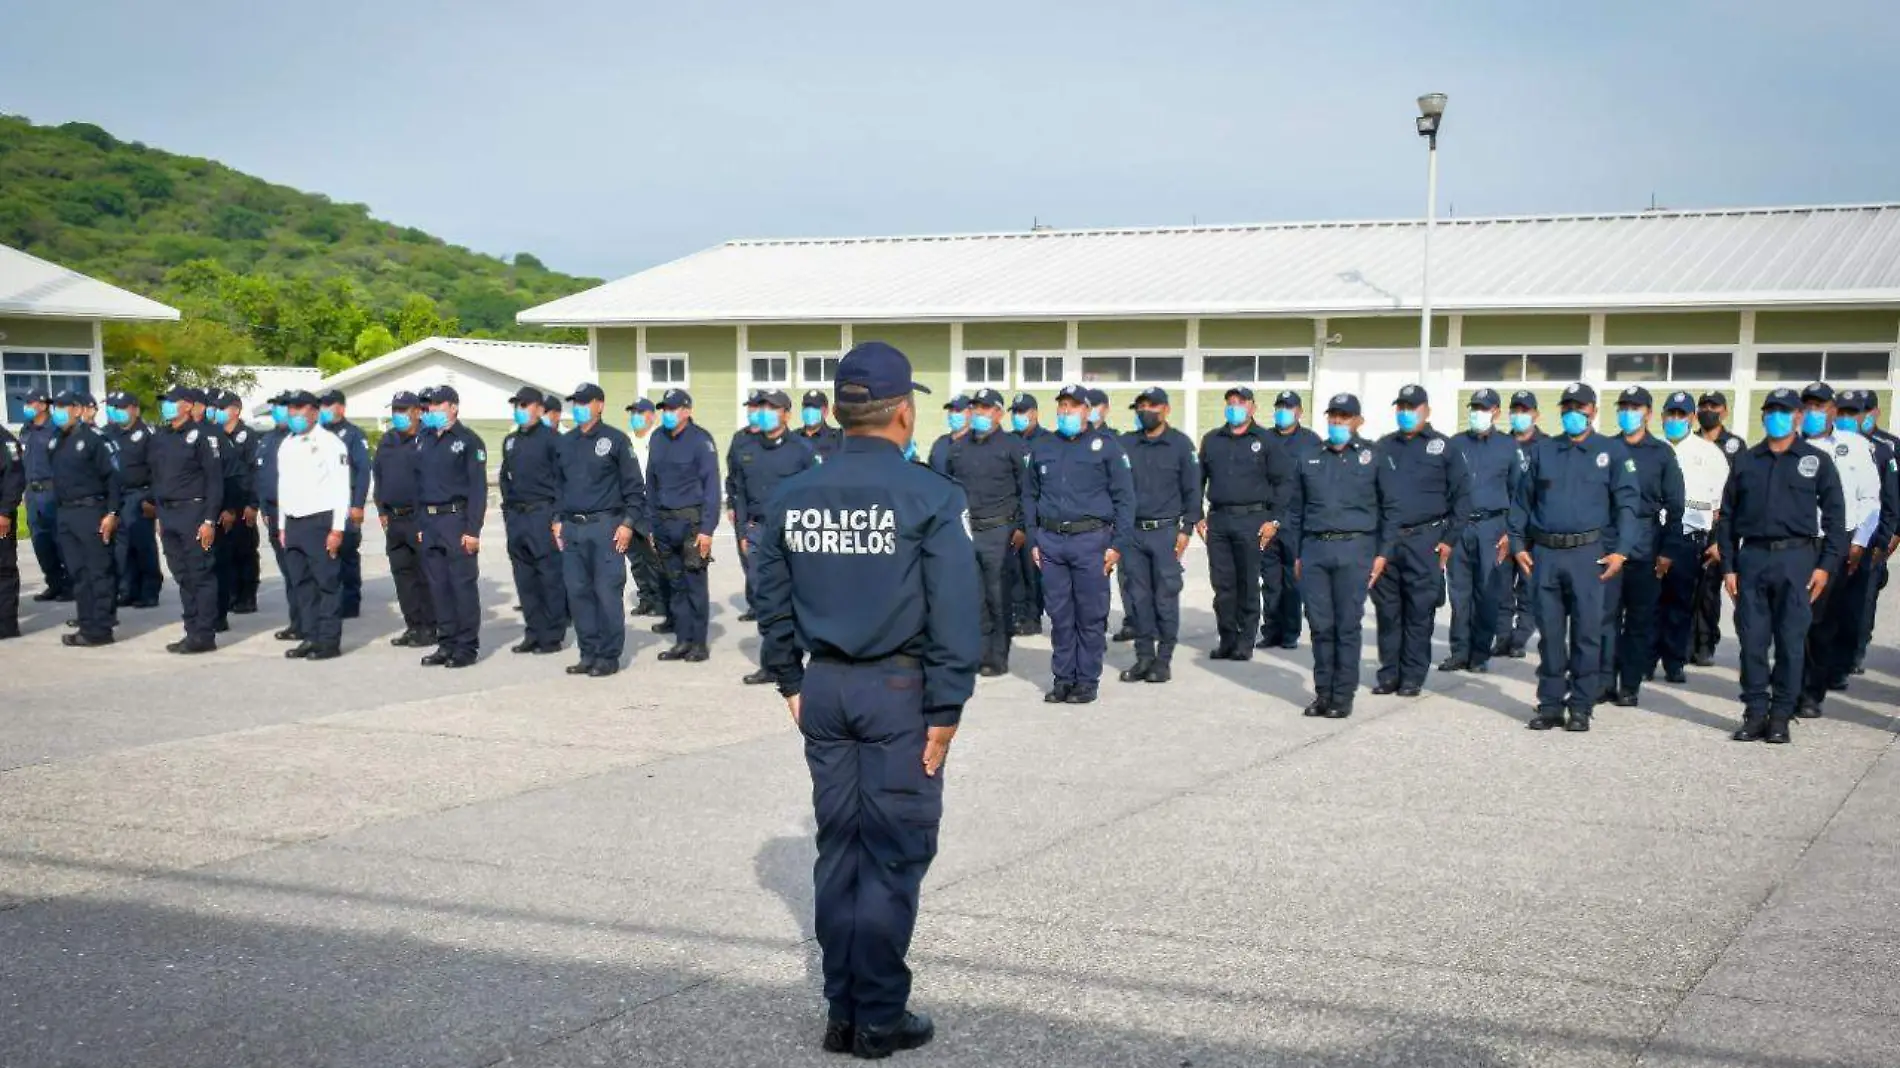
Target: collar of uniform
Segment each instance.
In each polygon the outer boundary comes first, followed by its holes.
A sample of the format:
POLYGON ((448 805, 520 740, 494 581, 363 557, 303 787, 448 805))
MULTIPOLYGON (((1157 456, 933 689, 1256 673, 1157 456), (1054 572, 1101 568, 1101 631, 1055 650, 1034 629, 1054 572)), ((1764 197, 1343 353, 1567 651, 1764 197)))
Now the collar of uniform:
POLYGON ((1164 426, 1159 433, 1151 435, 1145 430, 1131 430, 1127 436, 1133 438, 1138 444, 1155 445, 1169 444, 1169 431, 1174 429, 1170 426, 1164 426))
POLYGON ((896 445, 881 437, 865 435, 845 435, 839 449, 844 452, 873 454, 886 453, 902 456, 902 450, 896 445))
POLYGON ((1567 434, 1551 436, 1551 440, 1558 442, 1560 448, 1572 448, 1583 450, 1591 447, 1591 443, 1604 437, 1593 430, 1580 439, 1573 438, 1567 434))
POLYGON ((761 446, 770 449, 776 449, 782 447, 792 436, 788 433, 781 433, 775 436, 764 433, 759 433, 759 442, 761 446))

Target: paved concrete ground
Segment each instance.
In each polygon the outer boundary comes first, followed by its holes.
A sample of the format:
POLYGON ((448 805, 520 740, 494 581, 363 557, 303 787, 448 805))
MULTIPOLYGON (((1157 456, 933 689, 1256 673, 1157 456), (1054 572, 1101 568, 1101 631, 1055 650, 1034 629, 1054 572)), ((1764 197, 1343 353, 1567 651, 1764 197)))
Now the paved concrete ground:
MULTIPOLYGON (((1238 666, 1184 655, 1169 687, 1107 685, 1092 708, 1042 706, 1047 639, 1023 642, 1010 677, 982 683, 950 765, 949 813, 916 940, 917 1003, 938 1015, 940 1042, 907 1062, 952 1065, 1404 1065, 1889 1066, 1900 1063, 1900 759, 1894 745, 1900 627, 1889 621, 1865 676, 1785 748, 1734 744, 1733 650, 1685 686, 1648 689, 1641 711, 1606 709, 1589 736, 1525 732, 1531 664, 1512 661, 1488 677, 1434 675, 1422 700, 1363 697, 1351 721, 1302 719, 1305 649, 1238 666)), ((103 652, 59 648, 65 605, 29 617, 30 636, 0 648, 0 1063, 8 1066, 815 1065, 821 1011, 810 925, 808 782, 796 738, 771 692, 738 685, 757 639, 735 621, 736 569, 718 562, 715 657, 703 666, 654 662, 661 639, 639 631, 629 671, 607 682, 564 677, 567 658, 508 655, 519 629, 495 541, 484 559, 489 651, 470 671, 425 670, 384 640, 398 630, 381 562, 372 561, 368 617, 346 625, 346 657, 315 665, 281 660, 276 583, 215 656, 181 662, 161 650, 177 629, 173 590, 160 610, 125 613, 124 643, 103 652)), ((1195 553, 1185 642, 1209 645, 1208 590, 1195 553)))

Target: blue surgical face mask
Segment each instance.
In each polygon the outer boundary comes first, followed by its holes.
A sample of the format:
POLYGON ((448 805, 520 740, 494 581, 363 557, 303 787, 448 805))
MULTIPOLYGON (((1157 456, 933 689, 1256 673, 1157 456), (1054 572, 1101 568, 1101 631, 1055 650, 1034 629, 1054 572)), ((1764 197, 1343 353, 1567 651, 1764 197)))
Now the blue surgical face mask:
POLYGON ((1863 433, 1871 434, 1876 428, 1877 424, 1875 414, 1870 412, 1865 414, 1862 418, 1861 423, 1861 429, 1863 433))
POLYGON ((778 409, 768 409, 759 411, 758 427, 761 431, 767 433, 773 433, 779 430, 782 424, 782 417, 778 409))
POLYGON ((1528 412, 1512 412, 1510 418, 1510 425, 1513 433, 1527 433, 1535 426, 1535 414, 1528 412))
POLYGON ((309 418, 300 414, 293 414, 288 417, 288 426, 292 433, 300 435, 310 430, 309 418))
POLYGON ((1327 429, 1327 441, 1334 446, 1344 446, 1352 439, 1352 430, 1349 425, 1334 423, 1329 423, 1327 429))
POLYGON ((53 426, 63 430, 72 420, 69 410, 63 407, 54 407, 50 413, 50 419, 53 426))
POLYGON ((568 416, 569 420, 576 426, 585 426, 592 417, 591 408, 580 406, 569 407, 568 416))
POLYGON ((820 425, 823 421, 824 413, 821 408, 808 406, 801 408, 800 416, 802 425, 808 428, 820 425))
POLYGON ((1228 426, 1237 428, 1243 426, 1249 421, 1250 415, 1244 406, 1236 404, 1227 404, 1224 410, 1224 417, 1228 426))
POLYGON ((1058 413, 1056 430, 1060 434, 1067 437, 1074 437, 1080 434, 1083 428, 1083 419, 1080 412, 1071 412, 1058 413))
POLYGON ((761 423, 762 410, 756 409, 748 409, 746 413, 746 422, 748 427, 754 430, 760 429, 761 423))
POLYGON ((541 418, 541 423, 551 430, 557 429, 555 413, 549 412, 545 412, 541 418))
POLYGON ((177 419, 180 414, 179 402, 168 400, 162 400, 160 406, 160 413, 165 422, 171 422, 177 419))
POLYGON ((1827 433, 1829 426, 1829 418, 1824 410, 1807 409, 1802 412, 1802 433, 1807 436, 1819 436, 1827 433))
POLYGON ((1418 412, 1414 409, 1397 409, 1396 414, 1396 420, 1399 430, 1406 433, 1417 431, 1421 420, 1418 412))
POLYGON ((1617 417, 1619 429, 1625 434, 1635 433, 1643 427, 1643 414, 1640 410, 1626 409, 1619 409, 1617 417))
POLYGON ((680 417, 677 410, 668 409, 662 412, 661 417, 661 425, 664 429, 669 431, 676 430, 680 423, 680 417))
POLYGON ((1468 413, 1468 426, 1472 432, 1482 434, 1492 431, 1495 426, 1496 417, 1494 412, 1483 410, 1473 410, 1468 413))
POLYGON ((951 432, 959 432, 966 428, 968 421, 968 417, 966 413, 958 411, 950 411, 946 417, 946 424, 951 432))
POLYGON ((1835 431, 1841 433, 1856 434, 1860 433, 1860 417, 1849 415, 1838 415, 1834 422, 1835 431))
POLYGON ((336 421, 336 417, 332 410, 327 408, 322 408, 318 412, 319 425, 328 426, 332 424, 336 421))
POLYGON ((271 411, 271 415, 274 422, 280 426, 284 426, 288 424, 289 418, 287 406, 281 405, 273 405, 271 411))
POLYGON ((995 429, 995 420, 992 416, 985 414, 978 414, 971 417, 971 430, 980 435, 986 435, 995 429))
POLYGON ((1091 408, 1088 413, 1090 425, 1100 425, 1105 422, 1106 416, 1105 409, 1095 408, 1091 408))
POLYGON ((514 407, 512 414, 513 422, 518 427, 527 427, 533 420, 532 414, 524 407, 514 407))
POLYGON ((123 425, 129 423, 130 419, 129 414, 125 409, 114 406, 109 406, 106 411, 108 423, 115 425, 123 425))
POLYGON ((1764 412, 1762 418, 1764 431, 1768 437, 1775 439, 1785 438, 1793 434, 1795 429, 1793 413, 1784 410, 1777 409, 1764 412))
POLYGON ((1274 426, 1278 429, 1285 430, 1290 429, 1297 425, 1297 416, 1294 410, 1286 408, 1276 408, 1273 413, 1274 426))
POLYGON ((391 414, 390 421, 392 429, 399 433, 406 433, 413 427, 413 418, 406 412, 398 411, 391 414))
POLYGON ((1017 412, 1011 414, 1011 423, 1014 430, 1018 432, 1026 431, 1030 427, 1031 423, 1029 414, 1025 412, 1017 412))
POLYGON ((446 412, 431 410, 423 415, 423 425, 427 428, 437 430, 445 429, 448 424, 448 417, 446 412))
POLYGON ((917 450, 914 440, 907 443, 903 454, 906 461, 915 462, 917 458, 917 450))
POLYGON ((1662 424, 1665 437, 1672 442, 1682 441, 1689 433, 1691 425, 1689 419, 1685 417, 1665 417, 1662 424))
POLYGON ((1582 435, 1590 428, 1590 420, 1588 415, 1582 411, 1573 409, 1563 412, 1561 416, 1561 423, 1565 434, 1574 437, 1582 435))
POLYGON ((644 412, 636 411, 629 414, 628 423, 630 429, 637 431, 646 429, 648 425, 648 415, 644 412))

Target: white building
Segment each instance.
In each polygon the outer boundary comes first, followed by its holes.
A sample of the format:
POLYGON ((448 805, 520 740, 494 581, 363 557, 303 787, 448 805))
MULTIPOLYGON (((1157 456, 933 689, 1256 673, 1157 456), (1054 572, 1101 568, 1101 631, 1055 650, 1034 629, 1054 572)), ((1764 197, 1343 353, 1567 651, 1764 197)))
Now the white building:
POLYGON ((105 321, 170 321, 181 317, 173 308, 10 247, 0 246, 0 371, 4 372, 6 422, 16 425, 24 420, 24 396, 35 389, 51 393, 80 388, 102 399, 105 392, 103 325, 105 321))
POLYGON ((563 398, 590 375, 590 356, 588 346, 475 339, 431 337, 399 349, 308 386, 314 393, 336 388, 346 393, 352 420, 363 425, 386 424, 389 400, 398 392, 420 393, 424 388, 447 385, 458 391, 461 419, 490 442, 498 442, 512 427, 511 396, 524 384, 563 398))

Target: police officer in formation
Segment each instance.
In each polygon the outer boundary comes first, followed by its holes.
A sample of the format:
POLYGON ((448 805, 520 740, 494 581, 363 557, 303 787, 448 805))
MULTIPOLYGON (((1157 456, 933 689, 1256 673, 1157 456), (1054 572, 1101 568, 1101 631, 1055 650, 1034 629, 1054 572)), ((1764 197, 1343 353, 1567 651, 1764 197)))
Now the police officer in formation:
POLYGON ((1444 598, 1444 575, 1471 512, 1471 477, 1460 450, 1451 448, 1449 439, 1430 425, 1429 396, 1422 385, 1408 385, 1400 389, 1394 407, 1398 429, 1379 441, 1379 472, 1382 501, 1390 516, 1380 555, 1386 562, 1372 591, 1380 662, 1375 694, 1419 695, 1430 666, 1430 650, 1436 610, 1444 598))
MULTIPOLYGON (((1871 638, 1877 611, 1878 596, 1888 582, 1890 556, 1900 545, 1900 439, 1878 425, 1878 395, 1871 389, 1856 392, 1860 407, 1861 429, 1873 447, 1882 479, 1882 500, 1883 522, 1889 534, 1887 541, 1869 547, 1875 560, 1860 627, 1860 639, 1849 671, 1850 675, 1864 674, 1862 663, 1871 638)), ((1839 680, 1841 689, 1846 687, 1846 680, 1839 680)))
POLYGON ((19 583, 17 528, 26 483, 23 453, 19 440, 4 424, 0 422, 0 640, 16 638, 21 634, 19 623, 19 583))
POLYGON ((349 517, 352 475, 349 449, 341 438, 321 428, 319 398, 308 391, 292 391, 283 397, 289 434, 277 449, 277 489, 284 578, 297 645, 285 651, 285 658, 321 661, 341 656, 342 554, 349 517))
POLYGON ((1251 660, 1262 602, 1279 600, 1280 575, 1261 576, 1262 554, 1280 527, 1293 460, 1255 420, 1255 401, 1252 389, 1237 384, 1225 391, 1224 424, 1208 432, 1201 441, 1201 469, 1208 514, 1196 527, 1206 546, 1219 638, 1217 648, 1210 654, 1213 659, 1251 660))
MULTIPOLYGON (((1700 667, 1710 667, 1721 635, 1720 622, 1722 611, 1723 572, 1713 537, 1710 550, 1701 567, 1695 596, 1694 625, 1690 663, 1700 667)), ((1738 456, 1748 444, 1727 427, 1728 403, 1722 391, 1712 391, 1702 394, 1698 401, 1696 435, 1719 449, 1732 470, 1738 456)))
POLYGON ((479 582, 479 550, 487 503, 486 450, 482 438, 459 420, 459 393, 450 386, 438 386, 421 398, 428 408, 418 446, 418 495, 421 500, 423 565, 436 614, 438 647, 420 660, 424 666, 467 667, 477 661, 481 612, 479 582))
POLYGON ((943 404, 946 432, 935 439, 931 445, 927 455, 927 462, 932 469, 942 473, 950 447, 964 438, 969 432, 971 398, 966 394, 958 393, 943 404))
MULTIPOLYGON (((627 554, 628 567, 636 587, 636 601, 629 613, 634 617, 664 615, 666 598, 658 557, 650 537, 642 536, 634 539, 627 554)), ((642 396, 626 407, 631 445, 643 472, 650 469, 650 448, 659 419, 656 407, 650 399, 642 396)), ((638 517, 644 525, 645 515, 638 517)))
POLYGON ((370 464, 366 437, 360 428, 347 418, 347 399, 342 390, 331 389, 319 396, 321 425, 345 444, 349 460, 351 492, 348 523, 341 552, 341 612, 343 618, 357 618, 360 613, 362 579, 360 549, 370 477, 370 464))
POLYGON ((813 389, 803 395, 797 433, 802 436, 820 459, 827 458, 839 449, 843 438, 842 431, 828 422, 829 401, 825 391, 813 389))
POLYGON ((1685 667, 1691 658, 1695 609, 1711 545, 1710 536, 1719 514, 1720 499, 1730 470, 1730 459, 1719 447, 1693 430, 1697 403, 1689 393, 1678 391, 1667 396, 1663 408, 1663 435, 1673 448, 1683 479, 1684 496, 1681 516, 1670 516, 1656 567, 1661 583, 1653 654, 1649 658, 1646 676, 1652 675, 1659 661, 1669 684, 1687 682, 1685 667))
POLYGON ((1032 547, 1032 561, 1042 574, 1051 629, 1053 686, 1045 695, 1045 702, 1084 704, 1096 701, 1106 644, 1109 609, 1109 577, 1130 543, 1133 529, 1134 491, 1129 461, 1116 439, 1088 430, 1089 391, 1081 385, 1068 385, 1058 395, 1057 431, 1033 443, 1023 497, 1024 525, 1032 547))
POLYGON ((1814 607, 1845 558, 1848 533, 1841 474, 1828 451, 1797 435, 1796 412, 1803 409, 1803 399, 1791 389, 1771 391, 1762 402, 1763 440, 1738 454, 1724 491, 1716 533, 1725 587, 1735 606, 1735 622, 1741 650, 1741 695, 1745 716, 1734 740, 1784 744, 1790 741, 1790 721, 1802 703, 1806 651, 1814 607))
POLYGON ((1360 680, 1363 615, 1368 594, 1387 564, 1379 549, 1390 540, 1388 517, 1394 514, 1384 501, 1378 447, 1357 434, 1362 421, 1361 402, 1354 394, 1334 394, 1325 407, 1327 439, 1319 452, 1299 458, 1290 477, 1286 521, 1280 533, 1295 556, 1295 570, 1307 616, 1313 659, 1314 700, 1303 710, 1306 716, 1340 719, 1350 716, 1360 680))
POLYGON ((1625 568, 1627 547, 1637 541, 1636 512, 1639 493, 1634 472, 1621 462, 1627 456, 1618 442, 1593 431, 1598 408, 1595 390, 1586 383, 1573 383, 1560 396, 1561 434, 1541 438, 1524 450, 1510 517, 1510 536, 1517 566, 1531 582, 1536 606, 1539 654, 1536 712, 1527 725, 1538 732, 1558 727, 1575 732, 1589 731, 1594 706, 1602 694, 1605 585, 1625 568))
POLYGON ((1886 542, 1881 505, 1881 477, 1870 441, 1861 434, 1858 412, 1841 416, 1832 387, 1819 381, 1804 388, 1801 432, 1809 444, 1828 454, 1839 474, 1843 498, 1843 530, 1846 540, 1842 553, 1829 570, 1829 579, 1813 606, 1813 619, 1807 636, 1807 655, 1802 677, 1802 694, 1794 714, 1800 718, 1817 718, 1831 684, 1846 681, 1857 646, 1864 597, 1872 563, 1871 545, 1886 542))
POLYGON ((82 391, 66 391, 52 399, 50 420, 56 435, 47 440, 51 483, 57 496, 59 559, 65 566, 77 612, 77 633, 62 636, 63 644, 75 647, 109 646, 114 640, 117 594, 112 545, 119 523, 124 491, 113 444, 83 418, 83 410, 95 407, 94 397, 82 391))
POLYGON ((1144 391, 1134 403, 1138 427, 1122 436, 1121 447, 1129 458, 1135 495, 1134 529, 1120 567, 1128 585, 1125 603, 1135 635, 1136 662, 1119 675, 1122 682, 1166 683, 1171 680, 1171 664, 1178 637, 1183 573, 1181 558, 1190 544, 1191 534, 1203 517, 1200 467, 1191 438, 1170 425, 1171 405, 1168 393, 1157 386, 1144 391))
MULTIPOLYGON (((419 395, 402 390, 391 398, 389 427, 379 440, 372 464, 373 493, 404 631, 390 640, 392 645, 402 648, 433 647, 437 642, 437 626, 432 596, 424 572, 422 558, 418 460, 423 408, 419 395)), ((260 444, 260 451, 269 448, 268 434, 260 444)))
MULTIPOLYGON (((1513 563, 1507 562, 1507 573, 1500 581, 1497 639, 1492 650, 1492 656, 1523 659, 1535 630, 1535 611, 1531 580, 1513 563)), ((1509 418, 1511 436, 1521 454, 1546 435, 1538 425, 1539 403, 1534 392, 1522 390, 1512 394, 1509 418)))
MULTIPOLYGON (((1032 545, 1026 534, 1024 542, 1016 556, 1016 569, 1012 582, 1013 598, 1013 637, 1041 635, 1045 604, 1041 570, 1034 565, 1032 545)), ((1038 403, 1034 396, 1025 392, 1014 395, 1010 408, 1010 432, 1022 441, 1026 452, 1032 449, 1038 439, 1053 432, 1040 425, 1038 403)))
MULTIPOLYGON (((562 550, 557 544, 556 529, 560 524, 564 437, 545 423, 545 393, 525 385, 511 398, 514 429, 503 440, 498 483, 507 552, 524 622, 524 638, 510 650, 515 653, 551 654, 562 650, 569 621, 568 587, 562 550)), ((591 549, 596 541, 595 532, 578 530, 590 521, 583 516, 570 536, 591 549)), ((592 658, 583 652, 581 674, 593 666, 592 658)), ((616 623, 624 623, 616 601, 616 623)), ((623 574, 617 587, 624 588, 623 574)))
POLYGON ((1618 461, 1637 484, 1635 538, 1619 547, 1629 563, 1604 584, 1604 635, 1601 644, 1603 700, 1621 707, 1637 707, 1641 682, 1654 665, 1655 625, 1659 604, 1664 563, 1684 510, 1684 480, 1674 449, 1648 431, 1654 399, 1646 388, 1627 386, 1617 400, 1617 421, 1623 455, 1618 461))
MULTIPOLYGON (((581 383, 567 399, 573 430, 557 438, 555 479, 558 495, 552 531, 566 585, 566 610, 572 611, 580 659, 566 671, 599 679, 618 673, 624 649, 627 617, 623 611, 627 570, 622 558, 635 539, 646 539, 646 480, 627 434, 603 421, 605 393, 597 383, 581 383)), ((559 632, 552 641, 559 648, 559 632)))
POLYGON ((117 449, 125 495, 121 510, 121 527, 113 542, 118 585, 117 603, 120 607, 155 608, 164 583, 160 567, 156 524, 157 512, 152 493, 148 449, 155 430, 142 420, 142 405, 137 397, 121 390, 107 394, 107 424, 104 433, 117 449))
MULTIPOLYGON (((290 394, 287 390, 268 399, 272 428, 261 436, 254 464, 255 471, 254 484, 263 539, 270 545, 279 576, 287 576, 279 497, 280 473, 278 458, 283 443, 291 436, 288 403, 290 394)), ((293 606, 287 597, 286 602, 288 626, 273 633, 276 639, 282 641, 302 641, 296 629, 296 613, 288 610, 293 606)))
POLYGON ((218 437, 225 484, 214 551, 218 613, 216 629, 221 633, 229 629, 228 614, 254 614, 260 573, 255 522, 256 509, 254 460, 259 438, 242 420, 242 400, 228 391, 207 392, 206 421, 218 437))
POLYGON ((185 637, 166 646, 171 653, 190 655, 214 651, 219 623, 216 548, 218 539, 228 534, 220 528, 220 517, 230 510, 224 498, 232 483, 226 478, 229 442, 212 426, 194 421, 190 415, 197 390, 176 386, 161 397, 160 414, 165 423, 143 443, 150 498, 154 501, 166 563, 179 593, 185 637))
POLYGON ((74 600, 70 576, 61 558, 58 531, 58 496, 53 479, 52 455, 60 433, 53 419, 54 406, 52 398, 43 390, 34 389, 25 394, 24 403, 29 418, 21 427, 19 438, 24 466, 26 519, 31 531, 31 545, 47 587, 33 597, 34 602, 61 602, 74 600))
POLYGON ((1448 658, 1439 664, 1440 671, 1486 672, 1499 631, 1499 609, 1511 576, 1508 524, 1509 509, 1519 467, 1520 449, 1506 428, 1500 429, 1500 397, 1494 389, 1475 390, 1468 404, 1468 428, 1451 439, 1470 477, 1469 512, 1452 554, 1448 574, 1451 611, 1448 658))
POLYGON ((728 521, 732 528, 735 550, 739 559, 744 580, 743 597, 744 608, 738 618, 740 622, 753 622, 755 618, 751 605, 753 599, 752 572, 745 565, 745 538, 733 482, 740 446, 759 432, 759 414, 766 390, 755 388, 748 392, 743 408, 744 424, 729 439, 724 458, 726 474, 724 488, 728 521))
MULTIPOLYGON (((757 617, 757 559, 754 553, 761 536, 768 503, 785 480, 818 464, 820 459, 808 436, 790 430, 790 399, 783 391, 774 390, 763 393, 755 422, 757 432, 739 443, 728 478, 742 538, 742 562, 748 573, 747 587, 755 599, 748 604, 748 613, 757 617)), ((742 678, 747 685, 759 685, 776 681, 776 676, 762 667, 742 678)))
POLYGON ((710 433, 693 421, 692 396, 683 389, 668 389, 659 402, 662 432, 650 446, 651 465, 646 474, 650 524, 669 596, 666 619, 654 626, 654 632, 674 634, 676 644, 657 655, 660 660, 700 662, 709 658, 708 637, 709 600, 706 568, 711 561, 712 535, 717 525, 720 488, 717 447, 710 433))
POLYGON ((939 472, 961 484, 969 504, 968 526, 976 554, 980 599, 980 623, 983 642, 979 673, 987 678, 1007 673, 1013 628, 1012 563, 1027 537, 1024 527, 1022 501, 1028 477, 1029 450, 1020 438, 1004 429, 1004 400, 997 390, 984 388, 970 399, 968 433, 948 446, 939 472))
MULTIPOLYGON (((1294 573, 1298 549, 1275 537, 1265 547, 1261 566, 1263 579, 1277 570, 1277 586, 1263 580, 1260 635, 1256 648, 1297 649, 1301 623, 1301 593, 1294 573)), ((1280 392, 1275 399, 1272 417, 1272 440, 1288 450, 1290 463, 1295 466, 1317 454, 1323 443, 1318 434, 1303 425, 1303 403, 1299 394, 1291 390, 1280 392)))

